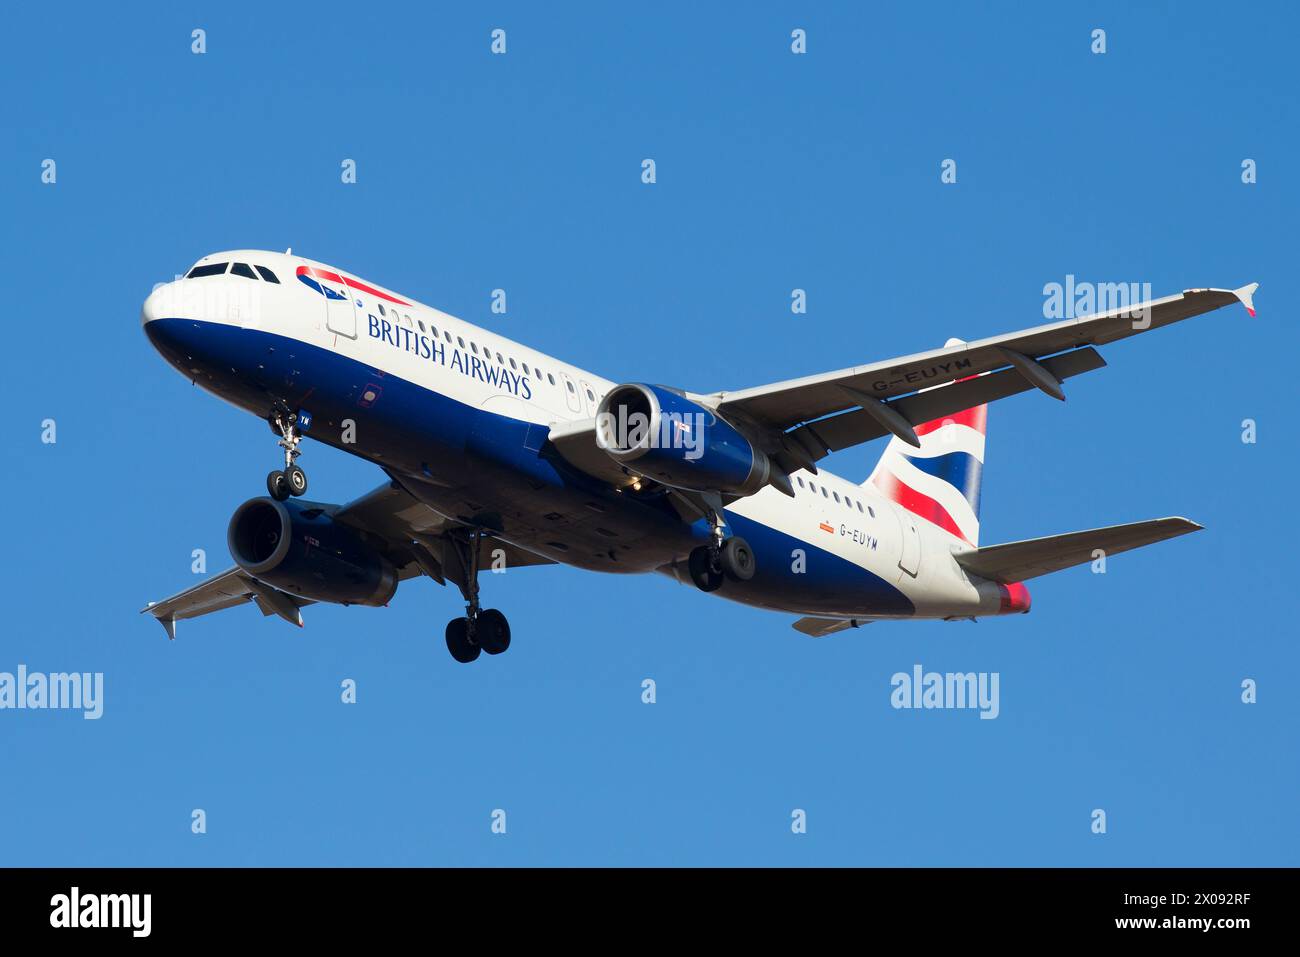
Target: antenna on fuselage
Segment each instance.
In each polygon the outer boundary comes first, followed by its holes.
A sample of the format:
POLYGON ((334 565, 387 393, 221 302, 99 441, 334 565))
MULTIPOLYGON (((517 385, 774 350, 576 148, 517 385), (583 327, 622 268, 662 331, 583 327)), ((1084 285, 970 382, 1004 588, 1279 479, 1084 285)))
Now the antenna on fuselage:
POLYGON ((292 253, 292 249, 293 248, 290 247, 286 248, 285 255, 291 255, 292 253))

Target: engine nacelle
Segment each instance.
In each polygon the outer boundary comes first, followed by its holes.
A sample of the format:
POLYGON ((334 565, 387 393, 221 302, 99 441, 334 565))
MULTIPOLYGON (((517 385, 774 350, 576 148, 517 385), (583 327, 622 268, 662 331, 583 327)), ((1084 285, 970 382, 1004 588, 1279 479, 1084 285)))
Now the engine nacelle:
POLYGON ((279 502, 265 496, 244 502, 235 512, 228 526, 228 545, 235 562, 252 576, 286 593, 316 601, 345 604, 382 605, 390 600, 398 585, 398 574, 389 561, 364 544, 354 531, 333 521, 325 505, 294 500, 279 502))
POLYGON ((663 386, 634 383, 617 386, 603 398, 597 411, 597 442, 604 451, 631 471, 670 486, 690 490, 753 494, 768 483, 772 467, 766 455, 716 413, 687 398, 683 393, 663 386))

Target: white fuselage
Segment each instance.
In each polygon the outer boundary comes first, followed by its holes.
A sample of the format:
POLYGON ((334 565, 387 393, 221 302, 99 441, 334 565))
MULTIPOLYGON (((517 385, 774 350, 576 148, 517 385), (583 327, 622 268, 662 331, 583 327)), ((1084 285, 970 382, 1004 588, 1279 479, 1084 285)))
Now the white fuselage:
MULTIPOLYGON (((609 491, 590 493, 568 482, 514 481, 507 452, 495 457, 493 442, 515 441, 536 454, 551 424, 593 418, 599 401, 617 383, 331 267, 288 254, 247 250, 216 254, 199 261, 255 263, 275 273, 278 283, 228 274, 181 280, 158 287, 144 305, 144 322, 176 323, 175 336, 154 341, 181 372, 240 407, 264 416, 257 389, 304 395, 307 409, 330 408, 318 438, 421 482, 426 502, 454 519, 467 507, 488 506, 509 517, 503 538, 552 560, 604 571, 678 571, 699 531, 609 491), (401 428, 410 428, 415 447, 436 427, 445 429, 438 453, 402 448, 401 428), (557 501, 592 499, 549 526, 557 501), (354 422, 355 443, 335 440, 345 415, 354 422), (493 464, 471 468, 455 459, 456 448, 493 464), (429 397, 427 411, 409 398, 416 394, 429 397), (612 559, 596 554, 608 539, 612 559), (221 343, 210 356, 201 342, 221 343)), ((762 587, 723 596, 787 612, 835 617, 967 617, 1007 612, 1005 589, 964 572, 952 555, 972 546, 902 508, 873 489, 823 471, 796 473, 793 499, 769 486, 727 507, 727 522, 763 532, 754 546, 769 575, 762 587), (859 589, 853 568, 865 573, 859 589)))

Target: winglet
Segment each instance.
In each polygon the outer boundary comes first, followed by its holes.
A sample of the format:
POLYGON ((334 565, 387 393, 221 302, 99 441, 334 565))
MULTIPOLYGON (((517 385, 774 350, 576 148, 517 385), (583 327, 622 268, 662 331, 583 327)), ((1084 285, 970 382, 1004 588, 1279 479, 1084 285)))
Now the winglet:
POLYGON ((163 627, 166 632, 169 639, 174 641, 176 636, 176 622, 174 616, 169 616, 165 617, 155 617, 163 627))
POLYGON ((1253 303, 1253 294, 1258 290, 1259 283, 1255 282, 1239 288, 1233 291, 1236 296, 1246 309, 1251 317, 1255 317, 1256 313, 1253 303))

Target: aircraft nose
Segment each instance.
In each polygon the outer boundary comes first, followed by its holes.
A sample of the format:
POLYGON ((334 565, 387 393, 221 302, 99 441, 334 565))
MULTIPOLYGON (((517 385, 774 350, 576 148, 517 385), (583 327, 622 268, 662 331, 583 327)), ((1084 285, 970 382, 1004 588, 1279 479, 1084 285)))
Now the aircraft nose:
POLYGON ((181 280, 157 285, 145 300, 141 309, 141 324, 146 336, 156 349, 169 358, 192 355, 195 351, 196 341, 199 337, 198 321, 205 317, 196 309, 192 296, 187 296, 181 280))
POLYGON ((141 311, 141 324, 147 327, 151 322, 166 318, 180 318, 187 315, 181 297, 181 285, 178 281, 157 284, 144 302, 141 311))
POLYGON ((141 311, 141 322, 144 326, 157 319, 162 317, 160 292, 164 289, 167 284, 163 284, 153 290, 144 302, 141 311))

